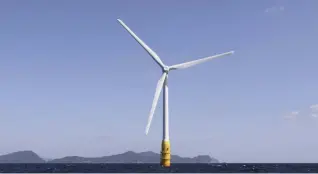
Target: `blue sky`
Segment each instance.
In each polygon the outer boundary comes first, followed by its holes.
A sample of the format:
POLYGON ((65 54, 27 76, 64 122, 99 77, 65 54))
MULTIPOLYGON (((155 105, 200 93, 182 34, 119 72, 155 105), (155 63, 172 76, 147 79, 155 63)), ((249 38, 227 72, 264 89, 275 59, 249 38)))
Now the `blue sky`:
POLYGON ((246 0, 242 1, 178 0, 147 1, 143 0, 128 1, 124 0, 92 1, 74 0, 34 1, 1 0, 0 5, 0 79, 1 83, 0 98, 0 154, 21 150, 32 150, 44 157, 54 158, 68 155, 91 156, 99 156, 120 153, 129 150, 140 152, 151 150, 159 153, 162 135, 162 115, 161 98, 148 137, 144 132, 157 81, 161 74, 160 69, 149 56, 131 37, 115 19, 120 18, 143 40, 158 53, 164 63, 170 65, 232 50, 236 51, 234 55, 218 59, 188 69, 171 72, 169 78, 172 153, 184 156, 194 156, 200 154, 208 154, 222 161, 233 162, 316 162, 318 158, 315 153, 318 143, 316 136, 318 129, 318 122, 314 112, 318 99, 317 67, 318 61, 316 53, 318 42, 318 1, 312 0, 303 1, 299 0, 281 1, 274 0, 260 1, 246 0))

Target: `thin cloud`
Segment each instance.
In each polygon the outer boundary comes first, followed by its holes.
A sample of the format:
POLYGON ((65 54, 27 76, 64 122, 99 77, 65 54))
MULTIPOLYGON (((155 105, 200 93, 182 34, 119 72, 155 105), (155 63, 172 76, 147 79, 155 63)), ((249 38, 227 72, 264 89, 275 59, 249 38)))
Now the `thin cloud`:
POLYGON ((285 119, 292 120, 297 119, 295 118, 299 115, 299 111, 294 111, 290 113, 289 114, 284 116, 285 119))
POLYGON ((314 104, 316 105, 312 105, 310 106, 311 114, 310 113, 311 117, 317 118, 318 116, 318 104, 314 104))
POLYGON ((318 116, 318 114, 311 114, 312 117, 317 118, 318 116))
POLYGON ((314 104, 316 105, 311 105, 310 108, 312 111, 317 112, 318 112, 318 104, 314 104))
POLYGON ((283 119, 291 120, 295 120, 297 117, 297 120, 302 119, 300 120, 305 119, 309 118, 307 117, 318 118, 318 104, 314 104, 314 105, 309 106, 309 111, 307 108, 304 112, 303 110, 301 115, 299 111, 295 111, 291 112, 283 117, 285 118, 283 119))
POLYGON ((264 12, 267 13, 271 13, 269 14, 275 13, 282 12, 286 9, 285 8, 284 6, 274 6, 272 7, 266 8, 264 12))

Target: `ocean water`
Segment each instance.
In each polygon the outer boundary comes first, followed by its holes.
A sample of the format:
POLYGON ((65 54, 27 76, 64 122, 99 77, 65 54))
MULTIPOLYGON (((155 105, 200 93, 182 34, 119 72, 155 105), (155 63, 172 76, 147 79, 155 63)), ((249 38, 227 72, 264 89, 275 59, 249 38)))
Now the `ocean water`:
POLYGON ((237 163, 233 164, 172 164, 170 168, 164 168, 157 164, 82 164, 48 164, 0 164, 0 173, 318 173, 318 163, 305 164, 299 163, 301 164, 243 164, 237 163))

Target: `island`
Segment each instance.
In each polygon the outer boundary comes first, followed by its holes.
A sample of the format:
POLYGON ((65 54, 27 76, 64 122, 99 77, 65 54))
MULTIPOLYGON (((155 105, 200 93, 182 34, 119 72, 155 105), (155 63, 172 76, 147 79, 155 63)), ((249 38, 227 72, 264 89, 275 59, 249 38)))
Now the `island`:
MULTIPOLYGON (((67 156, 62 158, 46 160, 40 157, 39 155, 32 151, 19 151, 0 156, 0 163, 160 163, 160 154, 155 153, 150 151, 137 153, 138 152, 128 151, 124 153, 114 155, 97 157, 89 157, 71 156, 67 156)), ((171 155, 171 163, 219 163, 218 159, 213 158, 208 155, 199 155, 195 157, 189 158, 191 157, 181 157, 177 155, 171 155)))

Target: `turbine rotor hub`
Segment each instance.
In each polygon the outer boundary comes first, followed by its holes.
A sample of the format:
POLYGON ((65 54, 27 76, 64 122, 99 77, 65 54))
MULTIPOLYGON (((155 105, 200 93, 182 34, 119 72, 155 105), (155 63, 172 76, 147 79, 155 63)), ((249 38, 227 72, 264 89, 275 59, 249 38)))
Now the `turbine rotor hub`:
POLYGON ((164 66, 163 69, 164 72, 168 73, 169 71, 169 67, 168 66, 164 66))

